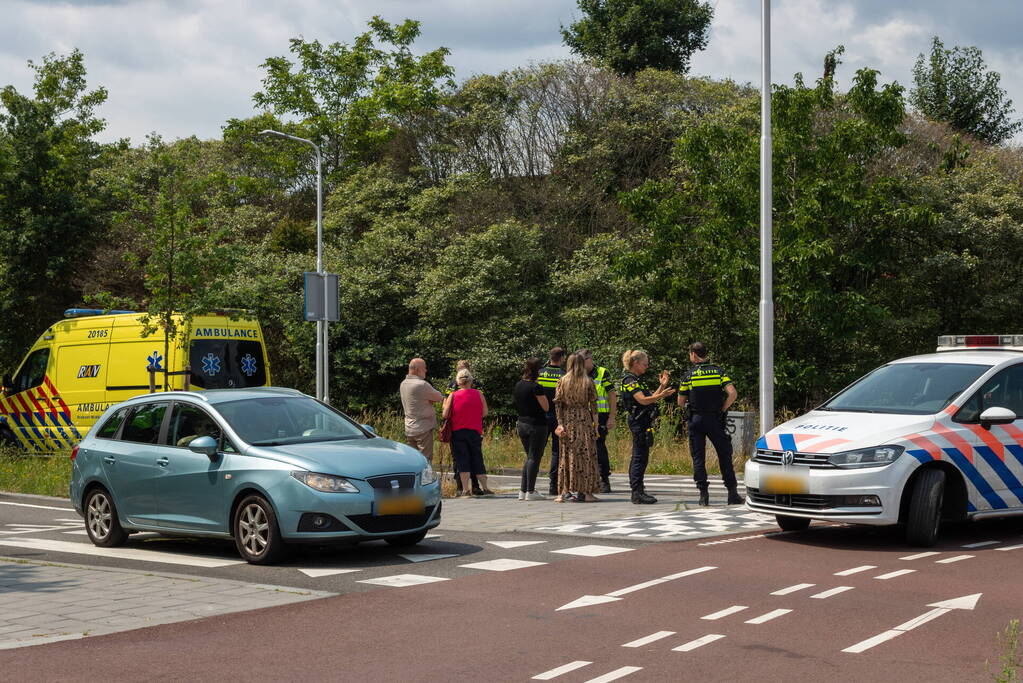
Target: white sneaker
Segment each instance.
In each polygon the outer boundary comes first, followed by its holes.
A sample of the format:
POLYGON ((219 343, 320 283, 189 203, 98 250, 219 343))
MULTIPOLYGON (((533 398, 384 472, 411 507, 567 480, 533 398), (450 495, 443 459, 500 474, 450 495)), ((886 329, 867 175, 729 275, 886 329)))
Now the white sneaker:
POLYGON ((524 491, 520 491, 518 494, 518 500, 523 501, 523 500, 527 500, 527 493, 524 491))
POLYGON ((530 501, 531 500, 545 500, 546 496, 541 493, 535 491, 531 491, 533 492, 528 492, 524 494, 524 500, 530 501))

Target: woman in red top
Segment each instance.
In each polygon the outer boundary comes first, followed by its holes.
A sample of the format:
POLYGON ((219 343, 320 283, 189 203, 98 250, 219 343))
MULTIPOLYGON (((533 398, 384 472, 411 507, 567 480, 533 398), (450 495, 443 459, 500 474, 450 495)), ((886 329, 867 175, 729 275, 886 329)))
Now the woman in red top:
POLYGON ((488 489, 482 450, 482 419, 489 413, 485 398, 481 392, 472 388, 473 378, 467 368, 457 372, 456 381, 458 388, 446 398, 443 407, 443 418, 451 418, 452 435, 450 445, 455 466, 462 483, 463 492, 460 497, 473 497, 470 482, 470 473, 476 475, 484 495, 495 495, 488 489))

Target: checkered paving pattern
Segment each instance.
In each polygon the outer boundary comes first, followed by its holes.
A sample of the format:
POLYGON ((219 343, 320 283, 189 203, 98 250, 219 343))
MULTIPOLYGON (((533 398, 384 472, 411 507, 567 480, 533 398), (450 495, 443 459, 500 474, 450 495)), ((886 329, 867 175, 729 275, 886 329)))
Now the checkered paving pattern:
POLYGON ((531 530, 550 533, 657 540, 678 540, 713 536, 729 533, 772 530, 779 529, 773 516, 752 512, 740 506, 715 509, 699 509, 656 513, 614 520, 536 527, 531 530))

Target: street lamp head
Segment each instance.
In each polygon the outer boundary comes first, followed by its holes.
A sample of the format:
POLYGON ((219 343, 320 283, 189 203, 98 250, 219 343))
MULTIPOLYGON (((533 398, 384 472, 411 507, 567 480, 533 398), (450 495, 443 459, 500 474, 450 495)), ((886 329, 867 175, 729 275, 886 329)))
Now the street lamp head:
POLYGON ((265 129, 267 130, 263 130, 258 133, 260 135, 278 135, 280 134, 276 131, 269 129, 265 129))

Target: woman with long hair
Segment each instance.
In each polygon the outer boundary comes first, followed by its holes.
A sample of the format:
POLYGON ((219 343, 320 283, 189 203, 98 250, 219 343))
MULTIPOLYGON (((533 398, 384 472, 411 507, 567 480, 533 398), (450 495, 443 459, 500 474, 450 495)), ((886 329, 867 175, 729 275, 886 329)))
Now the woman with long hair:
POLYGON ((559 496, 554 502, 565 502, 573 499, 583 502, 594 502, 598 500, 593 494, 600 486, 596 455, 596 441, 598 437, 598 421, 597 400, 595 386, 585 371, 585 359, 578 354, 571 354, 568 359, 566 372, 558 381, 554 400, 558 424, 556 432, 560 440, 560 457, 558 473, 559 496))
POLYGON ((623 354, 622 361, 624 371, 621 383, 621 392, 625 409, 628 415, 627 423, 632 435, 632 455, 629 471, 630 487, 632 491, 631 502, 635 504, 655 504, 657 499, 645 492, 644 477, 654 436, 653 424, 658 412, 657 403, 662 399, 670 396, 675 393, 675 389, 668 387, 669 375, 666 369, 661 372, 657 389, 653 391, 648 390, 641 378, 650 366, 648 353, 640 350, 628 350, 623 354))
POLYGON ((521 378, 514 387, 514 400, 517 411, 516 431, 522 443, 526 457, 522 472, 519 500, 542 500, 545 496, 535 491, 535 484, 548 436, 547 413, 549 405, 545 392, 537 381, 542 362, 539 358, 531 357, 525 361, 521 378))

